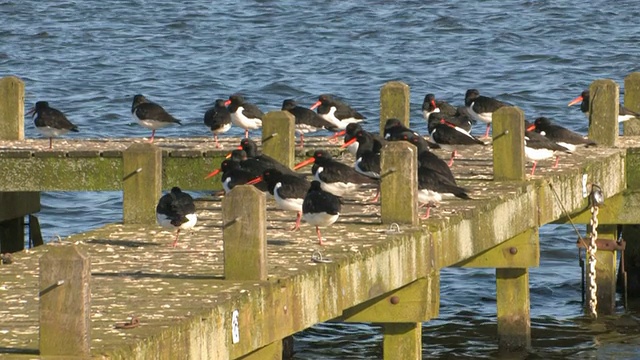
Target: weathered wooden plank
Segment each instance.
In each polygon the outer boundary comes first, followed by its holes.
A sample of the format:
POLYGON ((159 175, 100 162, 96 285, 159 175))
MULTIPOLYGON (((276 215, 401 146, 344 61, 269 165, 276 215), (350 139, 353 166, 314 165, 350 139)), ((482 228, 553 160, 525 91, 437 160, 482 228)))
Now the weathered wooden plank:
MULTIPOLYGON (((635 211, 629 211, 629 209, 635 209, 640 208, 640 192, 632 190, 616 194, 605 199, 605 205, 600 207, 598 216, 599 220, 599 224, 605 225, 624 224, 640 224, 640 213, 635 211)), ((571 221, 575 224, 589 224, 591 217, 590 209, 586 208, 578 212, 570 214, 571 221)), ((570 223, 569 218, 564 216, 553 223, 570 223)))
POLYGON ((0 79, 0 120, 0 140, 24 140, 24 103, 25 85, 23 81, 17 77, 13 76, 8 76, 0 79))
POLYGON ((608 79, 600 79, 592 82, 589 90, 590 94, 589 113, 589 125, 588 138, 596 142, 601 146, 617 146, 619 130, 618 116, 619 110, 619 86, 615 81, 608 79))
MULTIPOLYGON (((633 111, 640 113, 640 72, 634 72, 625 77, 624 82, 624 106, 633 111)), ((640 135, 640 120, 633 119, 623 123, 623 134, 626 136, 635 136, 640 135)))
POLYGON ((480 253, 471 258, 454 265, 455 266, 474 268, 522 268, 535 267, 539 266, 540 254, 538 231, 537 227, 528 230, 486 251, 480 253))
POLYGON ((12 150, 6 151, 2 150, 1 152, 0 150, 0 158, 30 158, 33 156, 33 152, 28 150, 12 150))
POLYGON ((34 213, 39 212, 41 208, 40 203, 40 192, 0 192, 0 222, 20 217, 34 213))
POLYGON ((494 181, 522 181, 526 179, 525 168, 524 145, 524 112, 518 108, 509 106, 498 109, 493 115, 492 125, 493 129, 493 159, 494 181))
POLYGON ((496 271, 496 295, 498 330, 498 340, 500 348, 509 351, 522 351, 531 346, 530 313, 529 288, 529 274, 527 269, 504 269, 498 268, 496 271))
POLYGON ((289 111, 270 111, 265 116, 262 129, 262 152, 283 164, 291 168, 294 166, 295 150, 295 118, 289 111))
POLYGON ((0 253, 12 253, 20 251, 24 249, 24 217, 20 217, 0 222, 0 253))
POLYGON ((40 259, 40 322, 40 340, 39 347, 41 356, 89 356, 91 347, 91 323, 90 319, 91 299, 91 270, 89 257, 75 246, 50 246, 47 251, 40 259))
POLYGON ((159 199, 161 195, 162 183, 162 162, 161 149, 152 144, 146 143, 135 143, 126 150, 123 155, 123 173, 121 174, 123 181, 123 217, 124 223, 149 224, 156 224, 156 214, 155 210, 159 199))
POLYGON ((387 323, 383 325, 383 360, 418 360, 422 359, 422 323, 387 323))
POLYGON ((380 91, 380 134, 384 135, 384 126, 387 120, 391 118, 398 118, 405 126, 410 127, 410 90, 408 85, 399 81, 391 81, 384 84, 380 91))
POLYGON ((381 218, 383 223, 388 224, 394 223, 403 224, 408 224, 415 226, 419 224, 418 214, 417 191, 418 191, 417 170, 417 148, 408 142, 402 141, 398 142, 389 142, 385 144, 381 152, 381 177, 380 186, 381 218))

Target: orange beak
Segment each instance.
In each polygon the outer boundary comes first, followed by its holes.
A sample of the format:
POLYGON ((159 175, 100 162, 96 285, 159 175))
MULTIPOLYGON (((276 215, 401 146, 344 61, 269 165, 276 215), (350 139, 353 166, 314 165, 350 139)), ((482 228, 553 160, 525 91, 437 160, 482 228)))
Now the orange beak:
POLYGON ((228 106, 231 102, 231 100, 226 100, 224 104, 226 106, 228 106))
POLYGON ((247 185, 253 185, 258 183, 262 181, 263 180, 262 176, 259 176, 247 182, 247 185))
POLYGON ((526 131, 530 131, 528 132, 535 130, 536 127, 534 123, 533 125, 530 125, 527 129, 526 127, 526 131))
POLYGON ((338 132, 335 135, 335 137, 344 136, 342 135, 346 134, 346 130, 342 130, 338 132))
POLYGON ((438 108, 437 107, 435 101, 436 100, 433 100, 430 102, 434 109, 438 108))
POLYGON ((34 114, 36 110, 35 107, 31 108, 25 115, 30 115, 34 114))
POLYGON ((568 105, 569 106, 571 106, 583 101, 583 97, 582 96, 578 96, 578 97, 572 100, 568 105))
POLYGON ((213 171, 206 176, 205 179, 208 179, 217 175, 221 172, 221 169, 217 169, 213 171))
POLYGON ((316 109, 320 104, 321 106, 321 101, 317 101, 317 102, 313 104, 310 108, 312 110, 316 109))
POLYGON ((295 165, 293 169, 296 170, 297 170, 303 167, 315 162, 315 158, 313 157, 310 158, 302 162, 295 165))
POLYGON ((346 142, 341 146, 339 147, 341 148, 345 148, 349 146, 358 140, 355 137, 346 142))

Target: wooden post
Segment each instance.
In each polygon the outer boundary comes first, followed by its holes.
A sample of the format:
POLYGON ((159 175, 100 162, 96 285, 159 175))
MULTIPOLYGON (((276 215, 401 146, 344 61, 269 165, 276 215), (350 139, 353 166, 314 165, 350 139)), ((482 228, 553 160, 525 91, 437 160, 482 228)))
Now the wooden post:
POLYGON ((294 167, 295 157, 295 117, 287 111, 271 111, 266 114, 263 122, 262 133, 262 152, 290 168, 294 167))
POLYGON ((24 82, 17 77, 13 76, 9 76, 0 79, 0 139, 7 140, 24 140, 24 99, 25 87, 24 82))
POLYGON ((29 215, 29 242, 32 247, 40 246, 45 244, 44 243, 41 232, 39 221, 37 217, 33 215, 29 215))
POLYGON ((616 146, 619 132, 619 125, 617 120, 619 111, 619 86, 615 81, 608 79, 602 79, 593 81, 589 89, 590 93, 589 122, 588 138, 603 146, 616 146))
POLYGON ((155 210, 162 191, 162 152, 160 148, 150 143, 134 143, 123 152, 123 219, 125 224, 156 224, 156 215, 155 210))
POLYGON ((526 179, 524 149, 524 113, 520 108, 508 106, 498 109, 493 115, 492 125, 493 127, 493 159, 494 181, 522 181, 526 179))
MULTIPOLYGON (((624 82, 624 106, 633 111, 640 113, 640 72, 634 72, 625 77, 624 82)), ((640 120, 633 120, 623 122, 623 134, 626 136, 635 136, 640 135, 640 120)))
MULTIPOLYGON (((226 280, 258 280, 263 281, 267 279, 266 220, 266 195, 251 185, 241 185, 233 188, 224 198, 222 203, 224 261, 224 274, 226 280)), ((274 360, 282 358, 283 348, 282 341, 276 341, 240 358, 244 360, 274 360)))
POLYGON ((384 333, 383 340, 383 360, 390 360, 395 359, 400 360, 406 360, 413 359, 418 360, 422 359, 422 323, 384 323, 383 328, 384 333))
MULTIPOLYGON (((611 250, 598 248, 596 254, 596 273, 597 295, 597 311, 598 315, 610 315, 615 312, 616 300, 616 290, 617 250, 611 250)), ((598 240, 604 240, 617 241, 617 225, 600 225, 598 228, 598 240)), ((589 287, 590 279, 587 279, 587 290, 589 287)), ((589 262, 587 256, 587 269, 589 269, 589 262)), ((591 231, 590 226, 588 226, 588 232, 591 231)))
POLYGON ((403 82, 395 81, 389 81, 380 89, 380 132, 381 136, 384 135, 384 125, 389 118, 398 118, 405 126, 410 127, 410 93, 409 86, 403 82))
POLYGON ((39 344, 40 356, 60 356, 84 358, 90 356, 90 336, 91 332, 90 313, 90 282, 91 278, 89 257, 78 250, 76 246, 50 246, 46 254, 41 257, 39 262, 40 270, 40 299, 39 304, 40 312, 40 340, 39 344))
POLYGON ((416 227, 419 224, 417 194, 418 189, 417 174, 417 148, 411 143, 404 141, 396 141, 385 144, 381 152, 381 179, 380 188, 381 210, 381 219, 384 224, 398 223, 401 224, 409 224, 416 227))
MULTIPOLYGON (((21 217, 1 222, 0 223, 0 253, 10 253, 24 250, 24 216, 21 217)), ((1 204, 4 206, 8 204, 1 204)))
POLYGON ((530 319, 529 282, 528 268, 498 268, 496 271, 496 288, 498 335, 499 348, 509 351, 521 351, 531 346, 530 319))

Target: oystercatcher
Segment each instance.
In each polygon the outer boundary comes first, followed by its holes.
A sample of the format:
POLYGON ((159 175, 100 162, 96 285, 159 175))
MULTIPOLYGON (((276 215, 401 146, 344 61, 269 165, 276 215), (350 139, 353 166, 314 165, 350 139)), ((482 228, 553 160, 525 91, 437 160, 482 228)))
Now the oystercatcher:
POLYGON ((149 101, 142 95, 139 94, 134 96, 131 110, 133 118, 142 126, 149 129, 152 129, 152 135, 150 141, 152 144, 153 142, 156 130, 163 128, 172 124, 176 124, 181 125, 181 122, 168 113, 164 108, 157 104, 149 101))
POLYGON ((438 206, 442 199, 442 195, 451 195, 463 199, 471 199, 466 192, 466 190, 456 185, 455 182, 451 182, 447 177, 438 172, 423 166, 418 167, 418 202, 427 208, 425 215, 421 217, 425 219, 429 218, 431 207, 435 207, 438 206))
MULTIPOLYGON (((303 203, 311 184, 306 180, 302 178, 283 173, 275 169, 266 169, 260 178, 267 184, 269 193, 273 195, 276 203, 279 208, 286 211, 296 211, 297 215, 296 222, 291 231, 299 230, 303 203)), ((249 182, 250 185, 261 179, 259 178, 249 182)))
POLYGON ((225 99, 217 99, 214 106, 206 111, 204 115, 204 122, 211 130, 214 136, 215 144, 216 148, 220 148, 220 145, 218 141, 218 134, 224 133, 228 131, 231 127, 231 118, 230 113, 225 104, 225 99))
POLYGON ((465 94, 465 105, 468 109, 469 113, 473 120, 480 121, 487 124, 486 131, 484 137, 488 137, 491 125, 493 112, 494 112, 500 108, 509 105, 496 99, 480 95, 479 91, 476 89, 468 89, 465 94))
POLYGON ((318 239, 320 245, 324 245, 320 231, 318 226, 329 226, 336 222, 339 216, 341 209, 341 203, 338 197, 328 192, 323 190, 319 181, 312 181, 309 189, 304 199, 302 206, 302 216, 304 220, 315 227, 318 239))
POLYGON ((294 99, 287 99, 283 101, 282 110, 287 111, 295 116, 295 124, 296 130, 300 135, 301 147, 304 147, 304 134, 318 131, 322 129, 326 129, 332 131, 336 130, 335 126, 330 122, 312 110, 298 105, 294 99))
POLYGON ((171 247, 176 247, 179 238, 180 230, 187 230, 193 228, 197 222, 197 217, 195 205, 193 199, 189 194, 182 192, 179 187, 173 187, 170 192, 161 197, 156 208, 156 216, 158 224, 165 228, 176 229, 176 237, 171 247))
POLYGON ((417 149, 418 166, 426 168, 439 173, 451 182, 455 184, 456 182, 455 178, 450 168, 446 162, 430 151, 429 151, 427 142, 420 135, 412 135, 401 139, 407 141, 415 145, 417 149))
POLYGON ((445 116, 455 116, 457 113, 457 109, 453 106, 444 101, 436 101, 434 94, 429 93, 424 98, 422 106, 422 110, 423 118, 428 122, 429 116, 433 113, 439 113, 445 116))
MULTIPOLYGON (((409 128, 405 127, 399 119, 394 118, 390 118, 385 122, 384 131, 384 139, 388 141, 406 140, 413 136, 417 136, 421 137, 417 132, 409 128)), ((425 144, 427 144, 429 148, 439 148, 441 147, 437 144, 422 138, 425 144)))
POLYGON ((538 161, 550 158, 556 155, 556 160, 552 168, 557 168, 559 160, 559 153, 570 153, 569 149, 556 143, 544 136, 534 131, 527 131, 528 125, 525 131, 525 143, 524 147, 526 159, 533 162, 533 166, 530 175, 534 175, 537 164, 538 161))
MULTIPOLYGON (((590 96, 590 90, 583 90, 581 95, 572 100, 567 106, 571 106, 580 102, 581 102, 580 108, 587 118, 589 118, 590 96)), ((620 104, 619 109, 618 122, 623 122, 635 118, 640 120, 640 113, 631 110, 621 105, 620 104)))
POLYGON ((248 138, 241 139, 240 148, 245 151, 249 159, 255 159, 263 165, 259 172, 262 172, 267 169, 272 168, 276 169, 283 173, 287 174, 291 174, 296 176, 303 177, 304 175, 297 173, 288 167, 267 155, 258 153, 258 147, 256 142, 248 138))
POLYGON ((44 101, 38 101, 32 109, 27 112, 27 116, 33 114, 35 127, 42 135, 49 138, 50 142, 49 149, 52 149, 52 138, 68 133, 70 131, 75 132, 79 131, 76 125, 72 124, 62 112, 49 106, 48 102, 44 101))
POLYGON ((323 94, 319 96, 319 100, 310 107, 312 111, 317 108, 317 113, 332 124, 335 129, 344 130, 349 123, 360 122, 364 121, 366 118, 357 111, 353 109, 347 104, 339 100, 328 94, 323 94))
POLYGON ((239 94, 232 94, 225 103, 231 115, 231 120, 233 124, 242 128, 245 130, 245 138, 249 138, 249 130, 258 129, 262 127, 262 121, 265 114, 255 105, 244 100, 244 97, 239 94))
POLYGON ((430 138, 442 148, 449 151, 452 151, 450 160, 448 164, 450 166, 453 164, 455 156, 457 155, 457 146, 462 145, 485 145, 485 143, 472 135, 467 131, 447 121, 437 113, 432 113, 429 118, 428 127, 430 134, 430 138))
MULTIPOLYGON (((235 186, 247 184, 253 180, 261 176, 260 169, 249 167, 243 167, 243 162, 233 161, 235 160, 227 159, 221 163, 220 168, 214 171, 211 176, 214 176, 221 172, 222 172, 221 182, 226 194, 227 193, 232 190, 235 186)), ((268 191, 268 185, 263 181, 255 181, 250 184, 253 185, 261 191, 265 192, 268 191)))
POLYGON ((312 170, 312 174, 314 175, 314 179, 320 182, 323 190, 327 191, 337 196, 343 196, 347 194, 351 194, 365 184, 377 185, 379 181, 375 179, 370 178, 359 173, 353 168, 332 158, 331 154, 324 150, 316 150, 312 157, 296 165, 294 168, 298 169, 309 164, 314 163, 312 170))
POLYGON ((344 135, 344 144, 340 147, 345 148, 353 155, 356 156, 358 149, 359 144, 356 138, 356 134, 359 132, 363 132, 368 134, 372 137, 374 142, 381 148, 385 140, 377 134, 365 131, 359 123, 352 123, 347 125, 344 135))
POLYGON ((534 123, 527 128, 528 131, 534 131, 540 134, 566 148, 571 152, 575 151, 577 146, 596 146, 597 143, 575 132, 556 124, 553 124, 550 119, 544 117, 540 117, 535 119, 534 123))

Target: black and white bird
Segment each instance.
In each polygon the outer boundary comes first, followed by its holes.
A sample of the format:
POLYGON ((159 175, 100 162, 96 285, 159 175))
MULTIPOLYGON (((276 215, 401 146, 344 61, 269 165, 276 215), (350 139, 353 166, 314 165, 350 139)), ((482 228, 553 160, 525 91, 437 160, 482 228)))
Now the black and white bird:
POLYGON ((429 118, 428 125, 428 129, 430 133, 430 138, 442 148, 449 151, 452 151, 450 160, 448 164, 450 166, 452 165, 457 154, 457 146, 478 145, 485 145, 485 143, 469 133, 469 132, 447 121, 437 113, 432 113, 429 118))
POLYGON ((429 120, 429 116, 433 113, 438 113, 445 116, 455 116, 457 113, 457 108, 444 101, 436 101, 435 94, 429 93, 424 98, 422 106, 422 110, 423 118, 427 121, 429 120))
POLYGON ((48 102, 44 101, 38 101, 32 109, 27 112, 27 116, 33 114, 34 122, 36 129, 45 137, 49 138, 50 142, 49 150, 52 149, 52 141, 53 137, 57 137, 65 134, 69 132, 78 132, 78 129, 76 125, 72 124, 62 112, 49 106, 48 102))
MULTIPOLYGON (((386 120, 384 127, 384 139, 388 141, 392 141, 405 140, 414 136, 420 136, 418 132, 411 129, 403 125, 403 124, 399 119, 395 118, 390 118, 386 120)), ((428 145, 429 148, 439 148, 441 147, 437 144, 422 138, 423 142, 428 145)))
POLYGON ((480 121, 487 124, 484 137, 488 137, 492 121, 492 114, 501 107, 510 105, 490 97, 482 96, 477 89, 468 89, 465 94, 465 106, 469 109, 469 114, 473 120, 480 121))
POLYGON ((345 103, 328 94, 323 94, 319 96, 318 101, 309 108, 313 110, 317 108, 317 113, 332 124, 335 129, 344 130, 349 123, 355 123, 364 121, 365 117, 345 103))
POLYGON ((365 131, 359 123, 352 123, 347 125, 344 135, 344 143, 340 148, 346 148, 348 152, 355 156, 356 156, 358 150, 359 144, 356 138, 356 133, 363 132, 369 134, 372 138, 375 143, 375 146, 379 146, 381 148, 385 140, 378 134, 365 131))
POLYGON ((261 173, 265 170, 270 168, 274 168, 285 174, 289 174, 301 177, 304 177, 304 175, 297 173, 291 169, 270 156, 263 154, 258 153, 258 146, 256 142, 248 138, 241 139, 240 148, 245 151, 249 159, 254 159, 260 163, 253 166, 257 168, 260 167, 259 173, 261 173))
POLYGON ((307 165, 313 163, 312 172, 314 179, 321 183, 322 189, 340 197, 347 195, 352 195, 364 185, 378 185, 379 181, 360 174, 352 167, 333 159, 330 153, 324 150, 316 150, 312 157, 296 165, 293 169, 298 169, 307 165))
POLYGON ((263 181, 267 183, 268 189, 273 196, 275 200, 277 207, 286 211, 296 211, 297 215, 296 222, 291 231, 299 230, 302 213, 302 208, 304 200, 310 187, 310 183, 305 179, 295 176, 289 174, 285 174, 275 169, 268 169, 263 172, 262 177, 263 181))
POLYGON ((529 131, 534 131, 540 134, 573 152, 579 146, 597 146, 596 142, 568 129, 554 123, 549 119, 545 117, 539 117, 526 129, 529 131))
POLYGON ((230 130, 231 126, 231 118, 230 113, 225 104, 225 99, 217 99, 214 106, 206 111, 204 115, 204 124, 208 126, 213 134, 216 148, 220 148, 220 145, 218 141, 218 135, 226 132, 230 130))
POLYGON ((261 128, 264 115, 264 113, 255 105, 246 101, 242 95, 233 93, 225 103, 231 115, 231 120, 233 124, 245 130, 245 138, 249 138, 249 130, 253 130, 261 128))
POLYGON ((173 187, 170 192, 161 197, 156 208, 156 216, 158 224, 164 227, 176 230, 176 236, 172 246, 176 247, 181 230, 188 230, 193 228, 197 222, 197 218, 196 209, 193 198, 189 194, 182 192, 179 187, 173 187))
POLYGON ((174 124, 181 125, 181 122, 168 113, 162 106, 148 100, 143 95, 139 94, 134 96, 131 110, 133 118, 142 126, 152 130, 152 135, 150 139, 151 144, 153 142, 156 130, 174 124))
POLYGON ((528 160, 533 162, 533 166, 530 174, 534 175, 538 161, 547 159, 556 156, 556 160, 552 168, 557 168, 559 161, 559 155, 563 153, 570 153, 569 149, 534 131, 530 131, 526 130, 531 126, 526 126, 525 131, 524 146, 525 158, 528 160))
MULTIPOLYGON (((581 102, 580 109, 588 119, 589 118, 590 98, 590 90, 583 90, 581 95, 572 100, 567 106, 571 106, 581 102)), ((619 109, 618 122, 622 122, 627 121, 633 119, 640 119, 640 113, 631 110, 627 108, 620 104, 619 109)))
POLYGON ((445 176, 438 172, 423 166, 418 167, 418 201, 422 206, 426 206, 427 210, 422 218, 425 219, 429 218, 431 208, 439 205, 444 195, 451 195, 463 199, 471 199, 464 188, 460 187, 445 176))
POLYGON ((304 134, 318 131, 324 129, 332 131, 336 130, 333 124, 309 108, 299 106, 295 100, 291 99, 284 99, 281 110, 290 112, 295 118, 295 127, 296 131, 300 136, 301 147, 304 147, 304 134))
POLYGON ((303 201, 302 208, 302 218, 308 223, 315 226, 318 239, 320 245, 324 245, 319 226, 330 226, 338 220, 341 209, 341 203, 338 197, 322 189, 319 181, 312 181, 309 189, 303 201))

